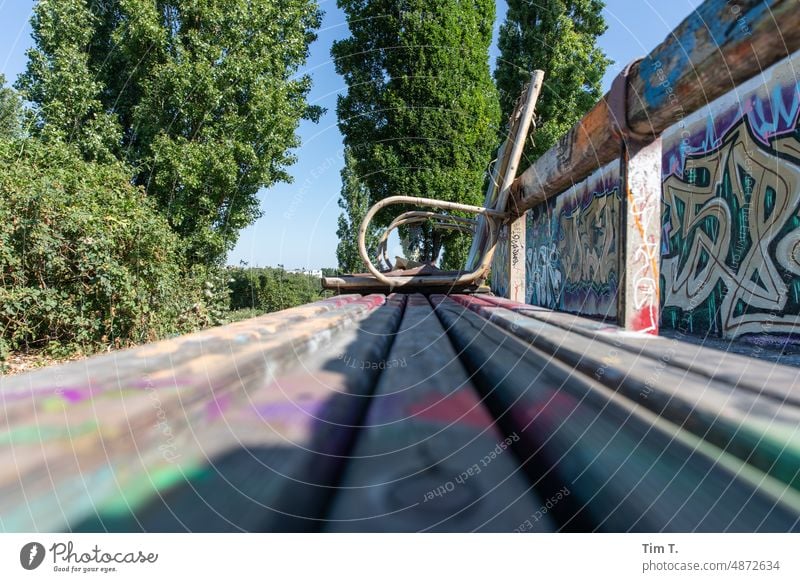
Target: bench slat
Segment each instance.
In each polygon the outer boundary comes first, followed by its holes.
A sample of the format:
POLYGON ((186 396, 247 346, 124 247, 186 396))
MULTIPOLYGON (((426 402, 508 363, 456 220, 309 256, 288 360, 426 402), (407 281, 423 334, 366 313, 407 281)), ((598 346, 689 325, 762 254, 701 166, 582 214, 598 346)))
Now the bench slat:
POLYGON ((669 352, 662 352, 661 357, 619 349, 615 344, 596 341, 543 322, 475 298, 456 296, 456 301, 574 369, 610 387, 637 404, 643 406, 800 491, 800 407, 738 389, 733 385, 709 379, 670 365, 669 352))
MULTIPOLYGON (((389 362, 402 362, 383 371, 352 460, 348 465, 330 515, 327 531, 513 531, 544 505, 528 483, 508 445, 516 436, 499 433, 427 300, 418 294, 410 297, 399 333, 391 349, 389 362)), ((552 531, 553 525, 546 515, 532 525, 535 531, 552 531)))
POLYGON ((611 324, 585 318, 576 315, 518 303, 492 296, 481 296, 485 301, 538 320, 636 354, 643 354, 656 359, 668 358, 669 367, 679 368, 710 379, 796 406, 800 406, 800 375, 795 368, 768 361, 711 348, 667 337, 644 334, 630 334, 611 324))
MULTIPOLYGON (((220 454, 238 438, 225 424, 221 430, 208 421, 224 403, 247 401, 251 391, 263 386, 270 374, 278 374, 331 343, 343 330, 352 329, 386 301, 378 295, 323 302, 226 327, 4 380, 0 393, 5 417, 0 439, 0 513, 4 530, 61 530, 96 511, 123 512, 202 469, 205 458, 220 454)), ((258 424, 241 428, 254 436, 265 433, 258 424)))
MULTIPOLYGON (((572 493, 552 509, 563 530, 638 531, 792 531, 798 529, 799 509, 767 482, 770 478, 725 452, 635 404, 618 393, 508 333, 453 300, 440 296, 431 298, 455 346, 463 352, 464 360, 484 390, 491 410, 506 431, 518 431, 521 437, 518 447, 537 489, 554 491, 566 485, 572 493)), ((781 491, 792 491, 784 484, 781 491)))

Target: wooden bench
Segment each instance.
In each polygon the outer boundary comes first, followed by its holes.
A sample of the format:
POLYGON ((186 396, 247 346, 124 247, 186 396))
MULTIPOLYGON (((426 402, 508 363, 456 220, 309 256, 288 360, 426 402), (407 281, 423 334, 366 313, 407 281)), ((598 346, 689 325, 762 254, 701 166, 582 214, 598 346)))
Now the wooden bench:
POLYGON ((0 380, 3 421, 0 433, 0 530, 13 531, 797 531, 800 517, 800 394, 796 369, 666 339, 632 334, 606 324, 485 295, 347 295, 188 336, 0 380))
MULTIPOLYGON (((0 377, 0 531, 713 531, 800 531, 800 391, 797 368, 648 334, 658 331, 658 220, 633 229, 643 214, 657 215, 661 132, 674 121, 670 95, 678 95, 687 114, 800 47, 800 12, 790 0, 740 0, 735 14, 726 0, 707 0, 649 56, 623 71, 610 92, 570 132, 512 183, 538 90, 535 76, 498 165, 483 208, 400 197, 380 204, 418 202, 448 212, 406 211, 390 228, 431 220, 446 228, 474 229, 473 250, 463 273, 443 273, 428 267, 386 274, 368 262, 369 276, 327 280, 326 285, 348 294, 236 324, 14 377, 0 377), (619 158, 624 181, 618 325, 538 308, 475 291, 491 260, 498 228, 522 228, 521 213, 565 191, 598 167, 619 158), (454 212, 474 212, 475 222, 456 221, 454 212), (747 27, 735 26, 740 13, 747 16, 747 27)), ((360 251, 367 260, 363 242, 367 221, 361 226, 360 251)))

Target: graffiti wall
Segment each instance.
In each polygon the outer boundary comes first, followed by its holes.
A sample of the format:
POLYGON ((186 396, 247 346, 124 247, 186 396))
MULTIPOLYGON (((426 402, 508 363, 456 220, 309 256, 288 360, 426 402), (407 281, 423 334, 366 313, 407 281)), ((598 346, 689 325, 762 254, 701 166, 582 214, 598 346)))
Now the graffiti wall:
POLYGON ((618 276, 618 214, 620 206, 619 189, 619 163, 615 162, 597 171, 565 193, 531 210, 527 218, 526 271, 526 292, 527 302, 535 305, 593 316, 615 317, 618 276))
POLYGON ((503 226, 498 235, 498 240, 492 262, 490 287, 495 295, 502 297, 509 297, 509 290, 508 288, 510 279, 508 255, 509 251, 508 234, 509 230, 507 226, 503 226))
POLYGON ((663 181, 661 286, 662 292, 662 327, 733 338, 745 334, 800 334, 800 136, 797 119, 800 108, 800 58, 796 54, 672 127, 663 136, 663 181))
MULTIPOLYGON (((800 70, 800 53, 796 53, 702 109, 685 117, 676 103, 676 124, 663 134, 661 275, 660 280, 661 326, 698 334, 707 334, 731 338, 755 334, 764 341, 800 340, 800 70)), ((619 163, 614 161, 568 191, 527 213, 526 258, 526 302, 559 310, 612 319, 616 317, 618 284, 620 199, 619 163)), ((508 276, 505 257, 508 245, 504 238, 499 246, 493 273, 493 291, 506 296, 508 276)))

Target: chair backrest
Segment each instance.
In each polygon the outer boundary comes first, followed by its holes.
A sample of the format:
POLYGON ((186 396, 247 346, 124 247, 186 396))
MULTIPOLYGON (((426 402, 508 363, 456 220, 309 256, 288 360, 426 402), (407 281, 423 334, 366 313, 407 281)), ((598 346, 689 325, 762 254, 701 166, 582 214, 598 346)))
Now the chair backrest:
MULTIPOLYGON (((531 80, 523 90, 509 119, 507 137, 498 152, 497 159, 492 168, 484 202, 484 208, 503 212, 507 211, 509 189, 516 176, 524 148, 534 116, 536 102, 541 91, 544 74, 540 69, 531 74, 531 80)), ((480 214, 477 218, 475 233, 465 266, 466 271, 473 271, 480 262, 480 258, 487 252, 493 252, 485 217, 480 214)))

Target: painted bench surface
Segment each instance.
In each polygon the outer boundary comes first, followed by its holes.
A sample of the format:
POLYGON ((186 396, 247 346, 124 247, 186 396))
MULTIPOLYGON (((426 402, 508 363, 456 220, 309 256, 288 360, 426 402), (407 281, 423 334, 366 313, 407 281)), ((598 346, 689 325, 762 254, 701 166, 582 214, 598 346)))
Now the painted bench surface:
POLYGON ((607 324, 485 295, 375 295, 345 295, 224 327, 19 376, 0 378, 0 531, 794 531, 800 528, 800 382, 794 368, 663 338, 627 333, 607 324))

